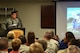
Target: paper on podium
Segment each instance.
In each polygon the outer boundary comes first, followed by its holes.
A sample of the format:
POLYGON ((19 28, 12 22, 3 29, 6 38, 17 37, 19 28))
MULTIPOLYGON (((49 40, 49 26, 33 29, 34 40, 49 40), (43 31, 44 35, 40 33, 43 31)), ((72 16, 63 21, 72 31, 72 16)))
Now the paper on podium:
POLYGON ((17 24, 11 24, 13 25, 9 25, 9 27, 17 27, 17 24))

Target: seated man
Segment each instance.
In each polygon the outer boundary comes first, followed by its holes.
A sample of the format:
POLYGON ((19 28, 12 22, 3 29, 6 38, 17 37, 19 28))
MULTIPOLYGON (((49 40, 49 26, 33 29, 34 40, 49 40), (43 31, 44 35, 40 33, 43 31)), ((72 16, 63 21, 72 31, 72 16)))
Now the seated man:
POLYGON ((46 48, 45 52, 50 53, 56 53, 58 50, 59 45, 58 41, 57 41, 53 39, 52 38, 52 33, 51 33, 48 31, 46 31, 44 35, 43 40, 45 40, 47 43, 47 50, 46 48))

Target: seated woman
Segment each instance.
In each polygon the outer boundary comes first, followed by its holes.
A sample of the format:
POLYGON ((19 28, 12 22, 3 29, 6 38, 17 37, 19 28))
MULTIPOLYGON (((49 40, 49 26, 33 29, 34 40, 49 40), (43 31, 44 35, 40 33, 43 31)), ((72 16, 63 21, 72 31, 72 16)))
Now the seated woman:
POLYGON ((56 53, 80 53, 80 49, 77 45, 77 43, 78 43, 76 39, 71 39, 68 43, 68 48, 66 49, 60 50, 56 53))
POLYGON ((64 49, 68 48, 68 43, 71 39, 75 39, 75 37, 73 33, 71 32, 66 32, 65 35, 65 37, 60 43, 59 49, 64 49))
POLYGON ((35 33, 30 31, 30 33, 29 31, 27 37, 27 41, 26 45, 29 46, 31 46, 29 45, 35 42, 35 33))

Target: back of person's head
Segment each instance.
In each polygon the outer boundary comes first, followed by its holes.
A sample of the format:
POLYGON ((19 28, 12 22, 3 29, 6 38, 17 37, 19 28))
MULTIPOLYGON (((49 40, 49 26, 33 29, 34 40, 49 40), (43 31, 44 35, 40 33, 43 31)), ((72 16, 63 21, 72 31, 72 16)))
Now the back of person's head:
POLYGON ((42 46, 44 50, 45 51, 47 47, 47 42, 44 40, 38 40, 38 41, 42 46))
POLYGON ((12 43, 12 47, 14 51, 18 51, 19 48, 21 44, 21 40, 17 38, 15 38, 14 40, 13 38, 11 45, 12 43))
POLYGON ((70 45, 67 49, 67 53, 80 53, 80 48, 78 48, 78 47, 74 45, 70 45))
POLYGON ((27 39, 29 44, 31 44, 35 42, 35 33, 33 32, 28 32, 27 39))
POLYGON ((22 44, 25 44, 26 43, 26 39, 25 36, 21 35, 22 36, 19 36, 20 41, 21 39, 22 44))
POLYGON ((9 39, 13 39, 15 34, 14 33, 13 31, 9 31, 7 35, 8 40, 9 39))
POLYGON ((44 51, 41 44, 37 42, 36 42, 30 45, 30 47, 29 52, 32 53, 43 53, 44 51))
POLYGON ((4 37, 1 38, 0 36, 0 50, 3 51, 1 50, 6 50, 7 49, 8 51, 8 39, 4 37))
POLYGON ((54 36, 54 32, 51 30, 47 30, 46 33, 51 35, 52 39, 54 36))
POLYGON ((73 33, 71 32, 67 32, 65 33, 67 41, 68 43, 71 39, 75 39, 75 37, 73 33))
POLYGON ((45 37, 48 41, 49 40, 52 38, 52 34, 48 31, 46 31, 44 35, 44 39, 45 37))
POLYGON ((71 39, 68 43, 69 47, 71 45, 76 45, 77 47, 78 41, 75 39, 71 39))

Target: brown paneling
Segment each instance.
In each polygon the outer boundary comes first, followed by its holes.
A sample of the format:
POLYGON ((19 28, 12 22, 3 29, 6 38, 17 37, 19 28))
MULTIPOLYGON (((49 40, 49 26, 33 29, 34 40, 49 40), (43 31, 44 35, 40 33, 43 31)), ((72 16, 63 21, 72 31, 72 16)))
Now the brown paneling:
POLYGON ((41 6, 41 28, 55 28, 55 5, 49 5, 47 6, 41 6))

